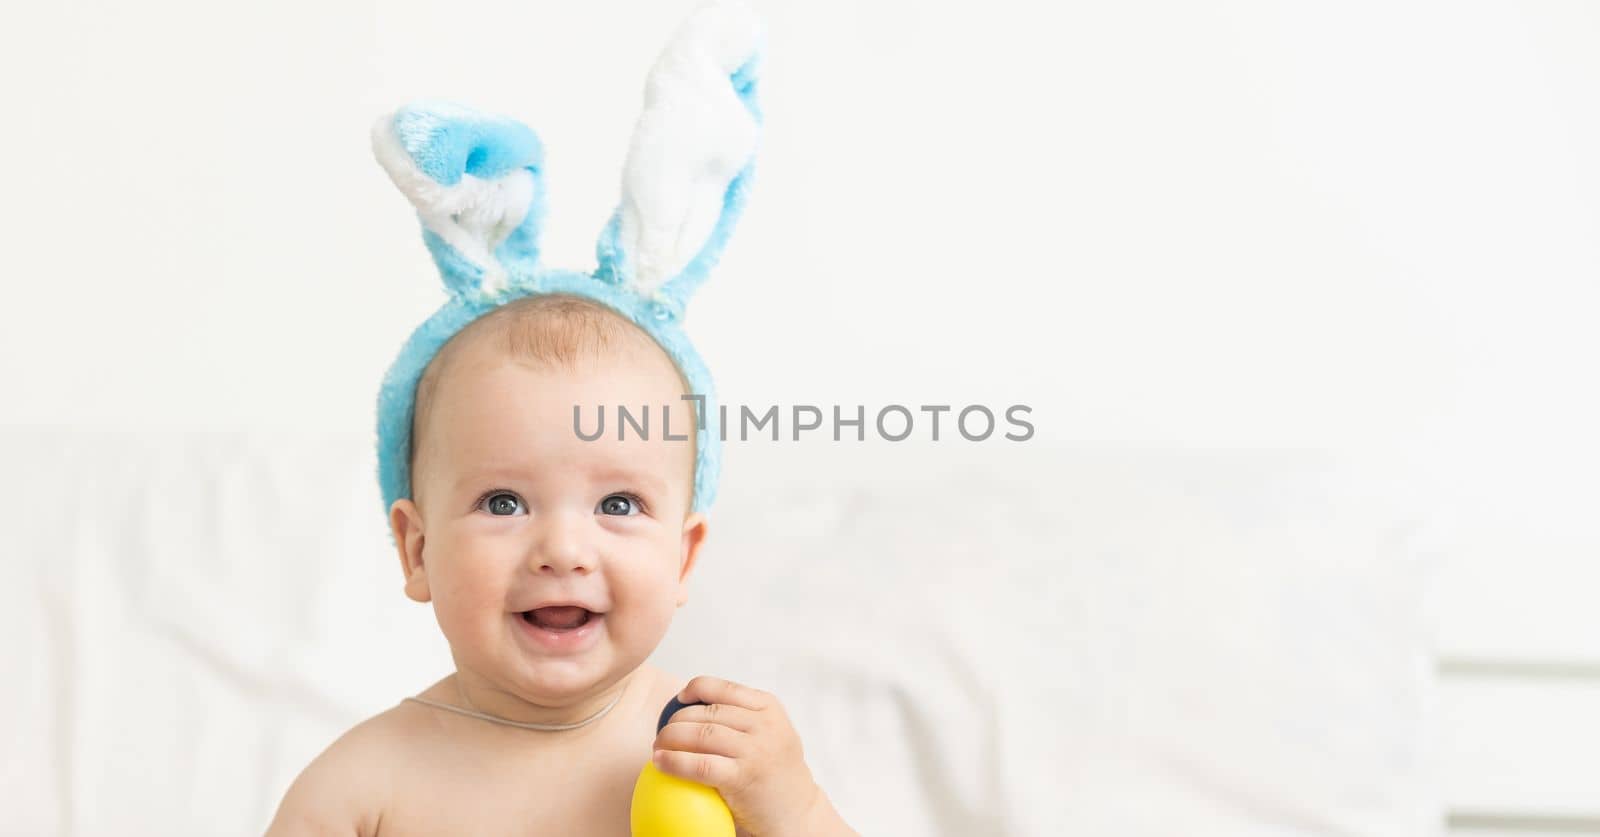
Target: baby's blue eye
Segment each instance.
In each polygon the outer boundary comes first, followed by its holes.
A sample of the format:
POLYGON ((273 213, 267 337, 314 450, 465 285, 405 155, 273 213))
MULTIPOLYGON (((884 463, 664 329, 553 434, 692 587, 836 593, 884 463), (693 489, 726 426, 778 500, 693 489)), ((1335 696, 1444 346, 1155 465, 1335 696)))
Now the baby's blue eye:
POLYGON ((520 500, 513 494, 501 492, 486 497, 486 506, 490 513, 497 516, 507 516, 514 515, 520 506, 520 500))
POLYGON ((614 494, 608 496, 601 501, 597 510, 600 514, 618 516, 627 516, 636 514, 640 512, 640 504, 637 499, 625 494, 614 494))

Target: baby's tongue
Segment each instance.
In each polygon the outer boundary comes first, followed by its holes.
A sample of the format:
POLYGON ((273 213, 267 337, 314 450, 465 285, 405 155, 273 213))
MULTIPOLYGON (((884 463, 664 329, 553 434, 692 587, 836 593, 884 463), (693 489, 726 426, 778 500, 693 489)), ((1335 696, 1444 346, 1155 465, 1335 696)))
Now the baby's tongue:
POLYGON ((571 629, 579 626, 587 619, 588 611, 584 608, 576 606, 554 606, 535 609, 533 613, 535 622, 542 627, 554 629, 571 629))

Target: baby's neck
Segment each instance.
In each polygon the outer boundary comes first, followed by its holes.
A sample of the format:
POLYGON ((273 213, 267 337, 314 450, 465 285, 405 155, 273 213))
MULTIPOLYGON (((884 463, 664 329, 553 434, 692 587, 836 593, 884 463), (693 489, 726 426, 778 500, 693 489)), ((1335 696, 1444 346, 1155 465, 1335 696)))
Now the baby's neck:
POLYGON ((471 673, 459 670, 438 685, 443 686, 444 702, 475 713, 487 722, 498 722, 507 726, 528 728, 539 727, 564 727, 568 729, 536 730, 543 732, 572 732, 596 725, 617 710, 642 688, 648 692, 653 672, 646 666, 641 666, 603 690, 570 704, 559 706, 544 706, 498 688, 471 673))
POLYGON ((572 705, 563 707, 543 707, 491 687, 475 689, 473 673, 459 671, 440 680, 418 696, 427 700, 481 713, 515 723, 568 724, 580 722, 606 709, 603 716, 583 726, 561 730, 530 730, 446 710, 429 707, 429 711, 453 718, 451 724, 464 734, 517 742, 534 741, 544 745, 560 745, 594 741, 614 730, 624 731, 625 737, 652 736, 661 709, 682 687, 686 681, 645 662, 608 688, 572 705), (617 703, 606 710, 612 699, 617 703))

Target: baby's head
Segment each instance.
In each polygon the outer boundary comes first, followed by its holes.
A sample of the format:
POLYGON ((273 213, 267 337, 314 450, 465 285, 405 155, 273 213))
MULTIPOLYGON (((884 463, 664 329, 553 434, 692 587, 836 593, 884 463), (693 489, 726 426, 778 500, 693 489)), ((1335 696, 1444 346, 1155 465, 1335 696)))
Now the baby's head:
POLYGON ((715 499, 721 442, 711 375, 682 328, 689 302, 719 261, 748 198, 762 120, 758 97, 764 38, 759 20, 742 2, 702 6, 680 27, 653 66, 622 172, 620 200, 596 239, 594 269, 565 269, 543 263, 541 245, 548 193, 543 143, 520 121, 451 101, 418 100, 379 117, 370 130, 374 156, 412 206, 450 299, 412 333, 386 374, 378 396, 378 478, 411 598, 432 603, 464 681, 549 707, 570 707, 594 697, 638 667, 656 647, 670 620, 707 529, 703 514, 715 499), (648 432, 582 439, 574 409, 615 411, 653 409, 648 432))
POLYGON ((686 602, 686 582, 707 529, 704 515, 692 511, 695 462, 693 404, 684 377, 657 342, 632 322, 598 302, 572 295, 538 295, 515 300, 487 313, 450 339, 428 365, 417 385, 410 457, 412 497, 391 504, 390 522, 403 566, 407 596, 432 605, 460 671, 481 684, 545 706, 563 706, 604 690, 642 664, 662 639, 677 606, 686 602), (620 433, 613 423, 593 441, 579 435, 591 436, 601 413, 615 421, 618 406, 652 414, 646 433, 620 433), (672 435, 663 434, 660 422, 669 409, 672 435))

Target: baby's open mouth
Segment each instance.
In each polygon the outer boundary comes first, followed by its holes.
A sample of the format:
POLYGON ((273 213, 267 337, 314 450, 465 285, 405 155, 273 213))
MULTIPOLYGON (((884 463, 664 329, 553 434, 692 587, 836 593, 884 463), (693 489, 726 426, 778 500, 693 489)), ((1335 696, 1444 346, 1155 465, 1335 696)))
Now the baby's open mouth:
POLYGON ((575 630, 586 624, 593 618, 598 618, 602 615, 577 606, 554 606, 540 608, 520 613, 521 617, 526 621, 538 627, 555 632, 575 630))

